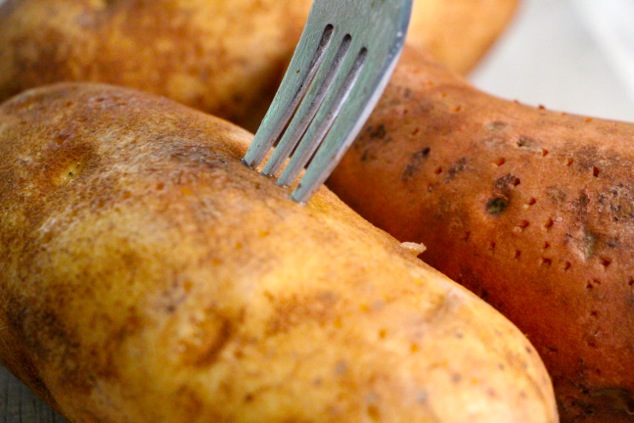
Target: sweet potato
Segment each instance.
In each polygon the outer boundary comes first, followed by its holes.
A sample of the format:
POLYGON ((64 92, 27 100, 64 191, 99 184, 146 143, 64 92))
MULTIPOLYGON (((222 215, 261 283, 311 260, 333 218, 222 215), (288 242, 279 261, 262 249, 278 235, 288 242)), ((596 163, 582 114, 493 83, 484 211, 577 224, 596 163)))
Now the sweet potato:
MULTIPOLYGON (((67 0, 7 0, 0 9, 0 101, 31 87, 58 81, 92 81, 113 83, 167 96, 188 105, 228 119, 246 128, 253 129, 258 125, 276 89, 304 25, 312 0, 157 0, 153 1, 131 0, 101 1, 67 0)), ((416 0, 410 34, 414 44, 426 47, 441 59, 462 70, 472 67, 509 22, 517 0, 416 0)))
POLYGON ((399 239, 426 243, 428 250, 421 258, 483 297, 519 326, 537 347, 551 373, 564 421, 632 421, 634 410, 634 212, 634 124, 571 115, 495 98, 474 88, 462 78, 410 49, 405 55, 377 109, 360 136, 329 181, 330 187, 360 214, 399 239))
POLYGON ((0 106, 0 339, 0 361, 70 420, 79 422, 342 421, 503 422, 555 422, 557 418, 551 383, 538 354, 517 328, 482 300, 423 263, 395 239, 364 221, 323 186, 306 207, 290 201, 288 191, 240 163, 252 135, 227 123, 162 98, 104 85, 63 84, 29 91, 0 106))

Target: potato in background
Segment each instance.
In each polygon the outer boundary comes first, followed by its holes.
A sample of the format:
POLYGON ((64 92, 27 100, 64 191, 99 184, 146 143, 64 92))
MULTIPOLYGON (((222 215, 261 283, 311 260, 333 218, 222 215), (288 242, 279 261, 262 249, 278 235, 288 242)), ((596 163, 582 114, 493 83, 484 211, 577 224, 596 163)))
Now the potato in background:
MULTIPOLYGON (((7 0, 0 9, 0 101, 31 87, 58 81, 91 81, 112 83, 163 95, 193 107, 230 120, 253 131, 257 127, 277 88, 300 35, 312 0, 112 0, 7 0)), ((518 0, 415 0, 409 39, 413 45, 427 49, 442 61, 464 72, 473 67, 510 20, 518 0)))

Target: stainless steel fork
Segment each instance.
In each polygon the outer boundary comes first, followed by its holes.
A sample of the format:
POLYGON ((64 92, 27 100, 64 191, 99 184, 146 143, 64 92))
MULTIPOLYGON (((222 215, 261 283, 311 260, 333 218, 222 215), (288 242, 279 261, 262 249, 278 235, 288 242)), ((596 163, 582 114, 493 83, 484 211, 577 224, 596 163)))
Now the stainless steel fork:
POLYGON ((327 178, 361 129, 384 90, 402 49, 411 14, 412 0, 315 0, 296 50, 276 95, 242 162, 256 170, 274 146, 274 148, 261 170, 264 175, 275 176, 282 170, 277 183, 284 186, 292 185, 305 167, 304 173, 290 197, 303 204, 327 178))

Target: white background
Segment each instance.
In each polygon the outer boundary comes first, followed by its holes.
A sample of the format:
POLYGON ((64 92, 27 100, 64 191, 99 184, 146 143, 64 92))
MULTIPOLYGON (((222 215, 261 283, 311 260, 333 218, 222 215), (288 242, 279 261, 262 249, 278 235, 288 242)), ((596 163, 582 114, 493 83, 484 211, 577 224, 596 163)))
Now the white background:
POLYGON ((533 105, 542 105, 549 109, 593 116, 634 122, 634 0, 522 0, 517 14, 511 25, 475 71, 470 76, 471 81, 481 89, 495 95, 533 105))

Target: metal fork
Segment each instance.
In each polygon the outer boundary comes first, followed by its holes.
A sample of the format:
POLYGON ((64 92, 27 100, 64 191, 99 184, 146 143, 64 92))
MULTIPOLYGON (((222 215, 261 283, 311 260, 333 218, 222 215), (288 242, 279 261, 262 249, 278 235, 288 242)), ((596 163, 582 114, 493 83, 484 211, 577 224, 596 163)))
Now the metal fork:
POLYGON ((286 164, 277 181, 278 185, 289 186, 294 183, 304 168, 304 172, 291 196, 296 202, 305 203, 316 189, 325 181, 361 129, 385 88, 402 49, 411 14, 412 0, 315 0, 302 35, 277 93, 267 112, 243 161, 249 167, 257 169, 274 146, 274 148, 260 172, 275 177, 286 164))

